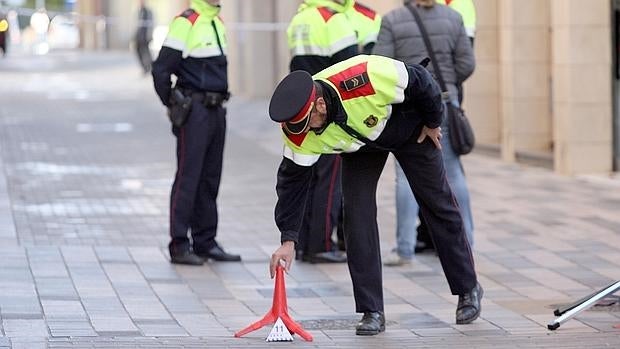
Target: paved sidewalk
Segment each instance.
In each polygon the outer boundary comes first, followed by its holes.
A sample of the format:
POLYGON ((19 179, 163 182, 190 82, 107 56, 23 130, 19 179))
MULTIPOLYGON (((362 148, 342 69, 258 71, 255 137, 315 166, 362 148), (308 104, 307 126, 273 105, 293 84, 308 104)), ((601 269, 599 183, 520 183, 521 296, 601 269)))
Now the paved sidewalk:
MULTIPOLYGON (((174 140, 149 78, 142 76, 131 55, 119 53, 81 55, 58 54, 45 57, 0 59, 0 348, 261 348, 265 347, 402 348, 620 348, 620 306, 595 306, 553 332, 546 329, 554 307, 580 298, 620 278, 620 180, 601 176, 561 177, 543 169, 508 164, 475 153, 464 158, 474 208, 476 265, 485 293, 482 317, 472 325, 455 325, 454 314, 457 298, 451 295, 436 256, 421 254, 411 267, 384 268, 387 332, 373 337, 355 337, 353 328, 360 315, 355 314, 350 280, 346 266, 296 263, 286 279, 290 314, 315 336, 310 344, 298 338, 292 343, 264 343, 269 329, 258 330, 238 340, 232 334, 262 316, 271 306, 273 282, 268 275, 268 259, 280 240, 273 219, 276 170, 280 160, 281 145, 278 132, 266 115, 267 101, 236 98, 230 103, 224 175, 220 195, 220 224, 218 239, 226 249, 243 255, 243 263, 210 263, 201 267, 172 266, 167 259, 167 204, 174 167, 174 140)), ((394 170, 390 159, 380 183, 378 195, 379 222, 383 251, 387 254, 395 244, 394 170)))

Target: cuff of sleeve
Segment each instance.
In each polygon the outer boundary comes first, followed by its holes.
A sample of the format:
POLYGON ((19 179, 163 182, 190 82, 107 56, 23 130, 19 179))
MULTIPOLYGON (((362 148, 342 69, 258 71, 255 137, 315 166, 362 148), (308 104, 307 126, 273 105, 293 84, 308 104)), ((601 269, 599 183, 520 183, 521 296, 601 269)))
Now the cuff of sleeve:
POLYGON ((440 120, 439 122, 427 123, 426 122, 425 126, 431 129, 437 128, 437 127, 441 126, 442 121, 440 120))
POLYGON ((440 127, 442 123, 445 116, 445 112, 446 108, 445 104, 442 103, 442 105, 440 109, 434 117, 430 118, 430 121, 426 122, 425 125, 429 128, 435 128, 440 127))
POLYGON ((298 242, 298 233, 293 231, 286 231, 281 233, 281 243, 283 243, 286 241, 293 241, 297 246, 298 242))

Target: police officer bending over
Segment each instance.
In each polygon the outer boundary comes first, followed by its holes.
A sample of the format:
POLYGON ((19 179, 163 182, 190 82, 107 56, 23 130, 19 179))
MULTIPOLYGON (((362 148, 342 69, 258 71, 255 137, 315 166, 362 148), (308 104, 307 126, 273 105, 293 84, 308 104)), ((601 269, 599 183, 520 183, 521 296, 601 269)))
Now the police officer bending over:
POLYGON ((152 70, 155 88, 163 104, 167 106, 173 126, 172 131, 177 139, 177 170, 171 192, 170 207, 170 238, 169 250, 172 263, 200 265, 207 259, 218 261, 241 261, 240 256, 226 253, 215 240, 218 220, 216 200, 219 188, 222 169, 222 161, 226 127, 225 110, 222 105, 228 98, 226 43, 225 29, 222 22, 217 16, 220 10, 219 0, 192 0, 190 8, 174 19, 170 26, 168 35, 152 70), (176 86, 172 88, 171 77, 174 73, 177 78, 176 86), (191 231, 192 243, 188 237, 188 230, 191 231))
POLYGON ((452 293, 459 296, 456 314, 456 324, 467 324, 479 317, 482 289, 477 281, 472 254, 464 232, 463 222, 453 195, 446 178, 440 143, 443 112, 442 93, 426 69, 419 65, 406 65, 402 62, 385 57, 360 55, 334 65, 312 76, 302 71, 292 72, 281 81, 273 94, 269 108, 270 117, 281 124, 285 144, 284 157, 278 170, 277 187, 278 200, 275 210, 276 223, 281 233, 281 246, 271 255, 270 270, 272 277, 278 264, 284 261, 286 270, 291 268, 311 172, 309 167, 324 153, 342 153, 342 171, 344 210, 344 227, 349 269, 353 284, 356 312, 364 314, 356 329, 357 335, 374 335, 384 331, 385 326, 379 234, 376 219, 376 195, 377 183, 389 153, 393 153, 401 165, 435 241, 438 254, 452 293))

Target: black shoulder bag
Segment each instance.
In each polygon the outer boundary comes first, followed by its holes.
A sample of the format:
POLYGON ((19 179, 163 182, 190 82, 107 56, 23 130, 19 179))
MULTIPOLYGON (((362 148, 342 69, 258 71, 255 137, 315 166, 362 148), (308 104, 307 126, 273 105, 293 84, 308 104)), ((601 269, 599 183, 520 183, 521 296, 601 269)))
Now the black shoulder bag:
MULTIPOLYGON (((449 129, 448 133, 452 149, 458 155, 464 155, 471 152, 475 143, 475 138, 473 130, 462 108, 456 106, 448 100, 447 106, 449 129)), ((447 93, 448 91, 440 69, 427 31, 417 10, 411 3, 406 5, 414 17, 417 23, 425 43, 426 48, 431 59, 436 77, 443 92, 447 93)))

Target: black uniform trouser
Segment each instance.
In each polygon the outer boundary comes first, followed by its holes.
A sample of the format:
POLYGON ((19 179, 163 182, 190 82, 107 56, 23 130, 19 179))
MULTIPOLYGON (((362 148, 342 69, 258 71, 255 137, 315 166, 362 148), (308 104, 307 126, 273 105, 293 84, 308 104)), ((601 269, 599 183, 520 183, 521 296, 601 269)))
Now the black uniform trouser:
MULTIPOLYGON (((408 180, 418 203, 423 216, 430 228, 444 273, 448 281, 452 294, 459 295, 472 291, 476 284, 476 276, 472 254, 468 243, 457 203, 447 181, 441 152, 428 138, 420 145, 415 140, 421 131, 417 130, 411 140, 393 152, 408 180)), ((342 176, 344 208, 344 225, 349 269, 352 279, 357 312, 384 310, 382 286, 382 269, 377 221, 376 193, 378 180, 386 162, 388 151, 368 150, 363 149, 355 153, 343 154, 342 176)))
POLYGON ((341 159, 340 155, 334 155, 326 154, 321 156, 317 162, 313 166, 313 172, 311 189, 305 212, 303 229, 300 235, 300 248, 304 254, 312 255, 317 253, 334 250, 338 247, 333 245, 332 236, 333 228, 337 226, 338 222, 341 217, 341 203, 342 199, 341 182, 340 178, 341 174, 341 159))
MULTIPOLYGON (((428 228, 420 212, 419 213, 419 224, 417 228, 417 235, 416 240, 432 246, 433 242, 429 232, 428 233, 428 228)), ((464 91, 463 88, 463 83, 456 85, 459 104, 462 106, 463 102, 464 91)), ((472 45, 473 47, 473 38, 470 38, 472 45)))
POLYGON ((170 231, 171 241, 169 245, 171 253, 177 253, 186 251, 190 249, 190 243, 187 230, 191 230, 193 250, 198 253, 206 251, 216 245, 215 239, 218 220, 217 206, 216 201, 220 184, 226 127, 226 109, 222 107, 205 108, 202 104, 194 101, 192 105, 192 109, 186 124, 180 128, 173 127, 173 132, 177 138, 177 170, 171 193, 170 210, 170 231))

